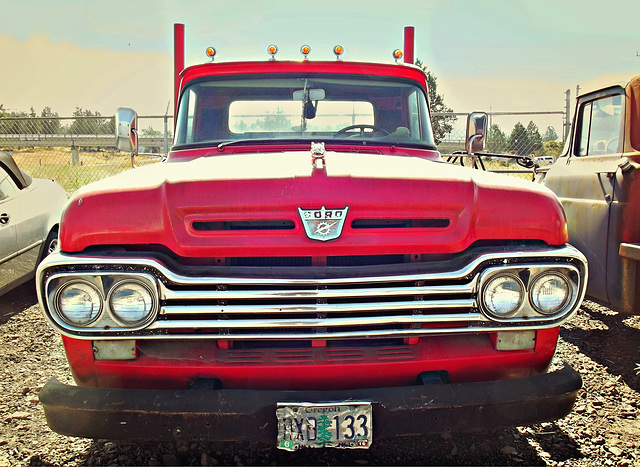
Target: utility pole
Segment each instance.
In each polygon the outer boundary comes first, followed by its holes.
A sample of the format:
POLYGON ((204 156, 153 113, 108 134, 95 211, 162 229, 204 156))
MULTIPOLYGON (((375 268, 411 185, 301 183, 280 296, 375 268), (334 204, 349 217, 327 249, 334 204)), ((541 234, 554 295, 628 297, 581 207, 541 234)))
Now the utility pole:
POLYGON ((570 89, 567 89, 565 93, 566 96, 565 101, 566 108, 565 111, 565 120, 564 137, 563 142, 567 140, 569 136, 570 128, 570 89))

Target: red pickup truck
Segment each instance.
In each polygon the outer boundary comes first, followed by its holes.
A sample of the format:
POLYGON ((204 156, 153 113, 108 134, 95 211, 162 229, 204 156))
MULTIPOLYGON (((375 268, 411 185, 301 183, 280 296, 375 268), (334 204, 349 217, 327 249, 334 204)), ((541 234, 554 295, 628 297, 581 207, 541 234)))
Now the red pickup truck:
MULTIPOLYGON (((433 141, 425 75, 413 62, 412 31, 406 31, 405 63, 365 63, 344 61, 337 46, 335 60, 313 61, 306 45, 299 60, 280 60, 273 45, 264 61, 204 64, 183 68, 184 28, 176 25, 176 115, 174 146, 163 163, 148 165, 86 186, 72 196, 62 217, 59 252, 48 257, 38 269, 37 282, 41 309, 50 323, 61 335, 76 386, 50 380, 39 394, 49 426, 58 433, 95 438, 126 438, 248 440, 268 442, 287 450, 314 447, 368 448, 376 439, 398 435, 473 430, 535 423, 562 417, 570 411, 582 382, 569 366, 549 372, 561 324, 580 306, 586 283, 586 258, 569 244, 565 215, 554 194, 544 186, 444 163, 433 141)), ((135 111, 120 108, 117 118, 118 145, 135 152, 137 140, 135 111)), ((470 147, 481 143, 483 126, 470 119, 470 147)))

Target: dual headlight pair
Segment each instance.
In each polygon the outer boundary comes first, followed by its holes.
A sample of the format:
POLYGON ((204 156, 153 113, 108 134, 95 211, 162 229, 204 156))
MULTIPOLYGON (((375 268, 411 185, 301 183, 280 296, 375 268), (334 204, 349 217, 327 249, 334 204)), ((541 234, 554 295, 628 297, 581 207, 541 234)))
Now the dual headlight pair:
POLYGON ((56 311, 56 315, 68 325, 85 328, 90 326, 103 329, 114 328, 124 328, 129 329, 143 326, 155 316, 157 308, 157 290, 153 277, 142 274, 136 277, 126 276, 93 276, 86 278, 71 279, 59 287, 52 287, 53 295, 49 297, 49 302, 56 311))
POLYGON ((574 305, 578 295, 578 270, 569 265, 550 269, 538 266, 527 268, 496 268, 484 276, 480 291, 480 300, 483 311, 490 317, 499 320, 518 317, 529 318, 555 318, 570 310, 574 305))

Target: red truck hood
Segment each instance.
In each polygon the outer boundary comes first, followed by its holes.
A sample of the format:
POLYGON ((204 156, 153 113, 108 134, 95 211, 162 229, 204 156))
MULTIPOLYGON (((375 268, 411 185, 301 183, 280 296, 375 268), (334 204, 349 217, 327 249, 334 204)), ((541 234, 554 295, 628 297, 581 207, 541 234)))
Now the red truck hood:
POLYGON ((326 152, 326 170, 312 169, 310 152, 267 153, 204 157, 186 162, 170 162, 142 167, 86 186, 73 195, 64 213, 60 234, 61 249, 66 252, 79 252, 94 245, 125 245, 130 246, 162 245, 181 257, 316 256, 391 254, 456 253, 478 240, 539 239, 551 245, 565 244, 568 240, 564 213, 552 192, 540 185, 511 177, 467 169, 442 162, 409 157, 326 152), (328 209, 349 208, 341 237, 323 242, 307 238, 297 209, 319 209, 323 206, 328 209), (226 230, 223 226, 245 221, 284 221, 290 226, 284 230, 264 229, 226 230), (380 225, 398 219, 420 221, 390 228, 380 225), (201 223, 220 227, 202 231, 194 228, 194 222, 201 223))

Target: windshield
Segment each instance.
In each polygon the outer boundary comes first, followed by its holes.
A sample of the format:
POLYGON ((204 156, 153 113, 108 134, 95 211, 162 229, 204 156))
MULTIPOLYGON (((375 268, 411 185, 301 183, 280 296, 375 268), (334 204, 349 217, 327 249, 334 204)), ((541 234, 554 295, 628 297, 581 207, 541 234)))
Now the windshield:
POLYGON ((239 141, 260 142, 301 140, 346 142, 350 144, 366 144, 374 141, 381 144, 406 145, 435 148, 424 91, 411 82, 386 79, 370 79, 359 76, 320 77, 316 76, 276 77, 264 77, 232 78, 209 78, 196 81, 184 89, 179 110, 174 145, 225 145, 239 141))

